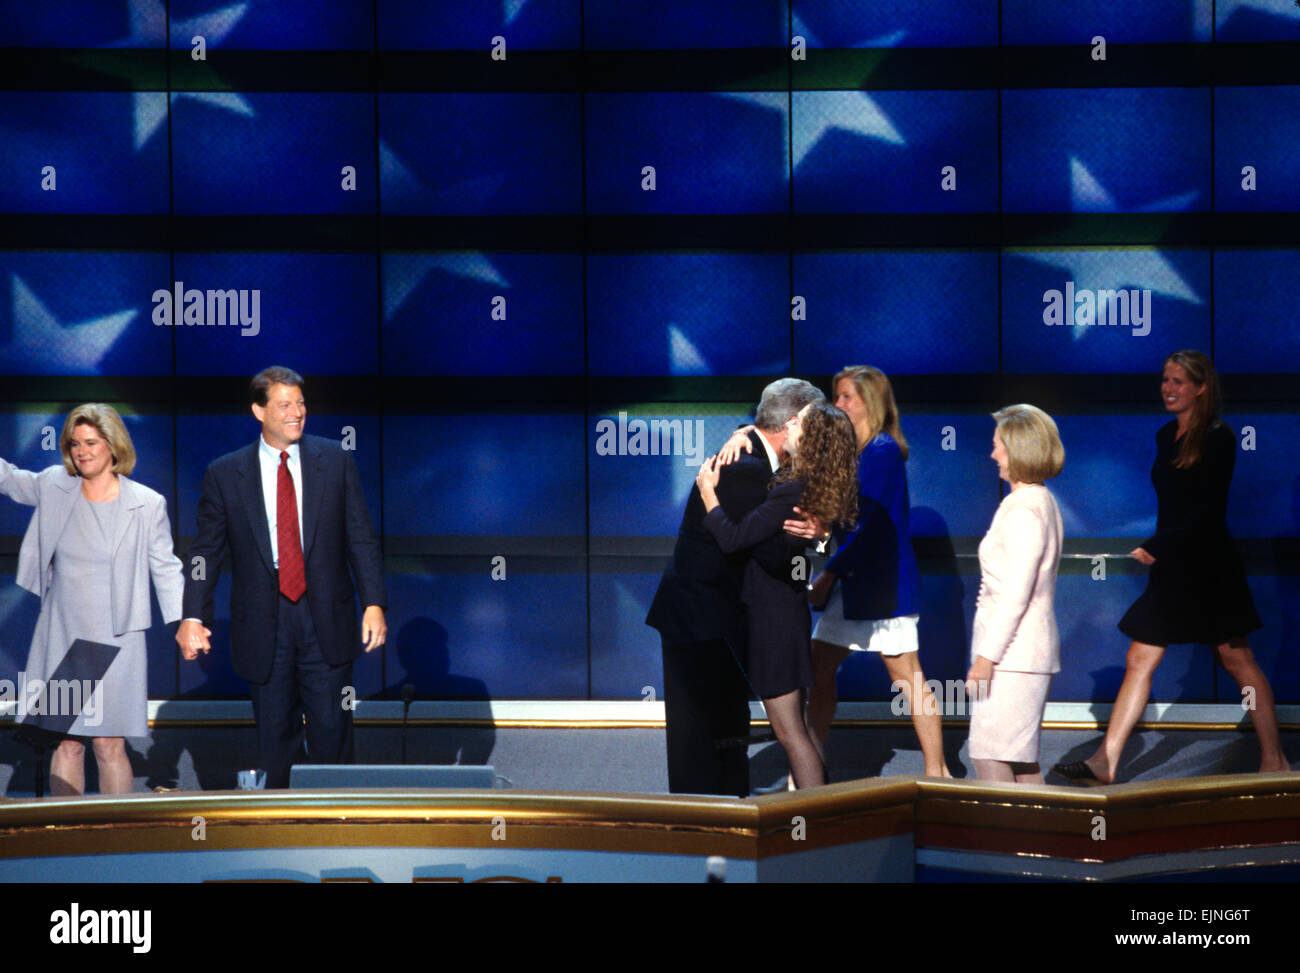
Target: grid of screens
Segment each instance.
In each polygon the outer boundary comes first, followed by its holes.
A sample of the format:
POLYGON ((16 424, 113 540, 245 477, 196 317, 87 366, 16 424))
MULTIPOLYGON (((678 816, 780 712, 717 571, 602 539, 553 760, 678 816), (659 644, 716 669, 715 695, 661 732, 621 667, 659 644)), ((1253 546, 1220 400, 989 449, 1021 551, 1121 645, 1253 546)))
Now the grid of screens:
MULTIPOLYGON (((1056 599, 1067 652, 1054 699, 1112 699, 1125 648, 1114 625, 1144 580, 1120 558, 1100 582, 1091 557, 1123 554, 1155 523, 1149 468, 1162 415, 1155 382, 1165 354, 1189 346, 1215 356, 1241 443, 1230 515, 1266 626, 1254 643, 1281 700, 1300 701, 1300 669, 1285 651, 1300 627, 1295 550, 1300 538, 1300 424, 1289 374, 1300 372, 1300 332, 1293 325, 1300 201, 1300 9, 1288 2, 973 1, 475 0, 72 2, 50 6, 0 0, 0 375, 0 455, 30 469, 57 461, 50 432, 77 400, 113 400, 127 416, 141 459, 138 478, 165 493, 184 548, 205 463, 256 436, 240 400, 246 377, 271 362, 308 375, 309 430, 350 444, 384 540, 393 642, 357 672, 366 695, 393 695, 408 681, 427 697, 639 698, 662 683, 657 635, 642 623, 700 462, 749 416, 766 380, 793 373, 823 385, 844 364, 873 363, 894 378, 910 446, 911 527, 923 571, 922 664, 937 679, 963 676, 979 568, 973 554, 999 500, 987 412, 1010 401, 1036 401, 1057 415, 1069 460, 1054 488, 1065 517, 1068 553, 1056 599)), ((9 584, 27 510, 0 505, 0 678, 21 670, 37 604, 9 584)), ((150 695, 240 696, 223 649, 203 667, 178 665, 159 625, 151 634, 150 695)), ((1160 699, 1237 699, 1203 653, 1161 670, 1160 699)), ((844 697, 888 698, 883 668, 858 659, 841 676, 844 697)))

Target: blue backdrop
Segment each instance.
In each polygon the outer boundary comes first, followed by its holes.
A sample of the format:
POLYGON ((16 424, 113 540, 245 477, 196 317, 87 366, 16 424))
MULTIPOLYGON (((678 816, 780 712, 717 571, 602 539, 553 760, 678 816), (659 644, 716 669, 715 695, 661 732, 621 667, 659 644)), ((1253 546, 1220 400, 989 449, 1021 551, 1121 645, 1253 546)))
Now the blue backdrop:
MULTIPOLYGON (((1035 400, 1056 414, 1069 457, 1055 490, 1068 537, 1056 602, 1064 644, 1056 700, 1112 700, 1127 646, 1114 624, 1145 583, 1124 553, 1154 527, 1153 460, 1161 360, 1180 346, 1210 351, 1226 379, 1226 417, 1241 437, 1230 514, 1266 627, 1252 640, 1281 702, 1299 702, 1300 420, 1291 376, 1300 370, 1294 291, 1300 267, 1300 8, 1276 2, 1033 0, 795 0, 461 0, 0 2, 0 455, 32 470, 58 461, 51 432, 77 401, 111 400, 125 413, 140 456, 139 478, 166 496, 181 550, 189 543, 205 464, 257 435, 243 399, 248 375, 277 362, 308 376, 309 432, 349 441, 385 544, 391 642, 357 669, 364 694, 394 696, 409 681, 426 697, 638 698, 662 687, 657 634, 642 624, 700 461, 747 419, 765 382, 792 373, 823 384, 844 364, 873 363, 894 377, 908 437, 913 536, 923 572, 922 663, 934 679, 964 675, 979 572, 974 552, 999 500, 988 412, 1011 401, 1035 400), (1123 291, 1129 298, 1118 323, 1044 325, 1050 293, 1123 291), (204 294, 204 323, 171 322, 156 297, 177 287, 204 294), (626 430, 613 451, 600 445, 608 427, 626 430), (1094 577, 1094 555, 1109 555, 1105 580, 1094 577)), ((220 590, 216 653, 200 665, 181 664, 161 624, 150 633, 152 697, 244 695, 228 659, 228 588, 220 590)), ((27 510, 0 503, 0 679, 22 670, 37 603, 11 583, 27 510)), ((1165 700, 1237 700, 1204 648, 1189 647, 1159 669, 1154 694, 1165 700)), ((889 698, 884 669, 865 657, 842 671, 845 698, 889 698)))

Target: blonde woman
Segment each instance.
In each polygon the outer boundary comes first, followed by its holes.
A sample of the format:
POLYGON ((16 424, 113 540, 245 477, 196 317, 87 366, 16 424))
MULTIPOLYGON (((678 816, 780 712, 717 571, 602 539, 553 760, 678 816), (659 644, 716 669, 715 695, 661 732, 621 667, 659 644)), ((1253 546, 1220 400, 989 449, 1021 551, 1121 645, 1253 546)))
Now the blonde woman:
POLYGON ((1008 406, 992 415, 996 422, 991 458, 997 463, 1000 478, 1011 485, 979 547, 981 581, 973 629, 972 664, 967 677, 967 691, 973 701, 968 752, 981 779, 1017 783, 1043 783, 1039 759, 1040 731, 1052 675, 1059 670, 1059 637, 1054 611, 1054 593, 1063 535, 1060 512, 1044 481, 1061 473, 1065 455, 1054 420, 1032 404, 1008 406))
POLYGON ((920 579, 909 532, 910 501, 906 470, 908 446, 900 426, 899 413, 888 377, 872 366, 848 366, 833 378, 835 403, 853 423, 858 451, 858 527, 836 532, 837 549, 822 572, 809 586, 809 602, 826 607, 813 633, 813 661, 816 680, 809 698, 809 721, 823 751, 838 702, 836 680, 839 667, 854 651, 874 652, 882 661, 894 687, 904 693, 920 743, 927 776, 950 776, 943 753, 940 710, 926 682, 919 658, 920 579))
POLYGON ((144 634, 151 624, 150 579, 167 623, 180 619, 183 581, 162 496, 127 477, 135 466, 135 451, 122 419, 112 407, 93 403, 79 406, 67 416, 59 442, 63 463, 34 474, 0 460, 0 493, 35 509, 20 550, 16 583, 41 597, 41 608, 27 663, 26 678, 49 681, 76 642, 96 644, 77 648, 111 662, 78 713, 27 714, 23 724, 60 739, 51 764, 51 792, 58 796, 84 792, 86 740, 92 740, 102 793, 124 793, 133 790, 133 775, 122 738, 147 736, 147 671, 144 634))

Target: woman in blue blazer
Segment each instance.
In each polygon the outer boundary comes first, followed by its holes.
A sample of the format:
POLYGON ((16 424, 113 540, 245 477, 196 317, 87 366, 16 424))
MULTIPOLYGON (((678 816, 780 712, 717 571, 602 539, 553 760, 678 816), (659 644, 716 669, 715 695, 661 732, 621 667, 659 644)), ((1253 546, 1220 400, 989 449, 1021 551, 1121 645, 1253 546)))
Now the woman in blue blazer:
POLYGON ((51 763, 51 792, 56 795, 80 794, 84 789, 85 741, 92 739, 102 793, 123 793, 133 790, 133 775, 122 738, 147 736, 147 669, 144 634, 153 620, 148 587, 151 579, 166 623, 180 619, 183 581, 180 561, 175 557, 165 501, 159 494, 128 478, 136 460, 133 445, 118 412, 105 404, 85 404, 68 414, 59 442, 63 463, 32 474, 0 459, 0 494, 36 508, 20 548, 17 583, 41 598, 41 608, 25 671, 27 691, 19 702, 19 722, 60 738, 51 763), (36 681, 46 689, 43 695, 30 692, 36 681))
POLYGON ((927 776, 949 776, 942 745, 940 710, 932 692, 927 688, 919 660, 917 627, 920 607, 920 581, 908 527, 910 504, 905 464, 908 452, 891 386, 884 372, 869 366, 849 366, 833 377, 835 403, 853 422, 859 450, 858 524, 853 531, 836 530, 838 548, 823 571, 809 586, 808 597, 813 606, 826 605, 813 633, 812 649, 815 683, 809 695, 809 721, 822 752, 837 705, 836 674, 852 650, 878 653, 897 691, 903 694, 920 741, 927 776))

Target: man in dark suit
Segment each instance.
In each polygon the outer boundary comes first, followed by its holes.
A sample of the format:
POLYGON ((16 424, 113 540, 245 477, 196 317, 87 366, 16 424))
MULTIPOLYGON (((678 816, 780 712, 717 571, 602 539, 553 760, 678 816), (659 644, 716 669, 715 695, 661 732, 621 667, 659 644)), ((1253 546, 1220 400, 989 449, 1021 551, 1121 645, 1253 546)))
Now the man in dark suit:
MULTIPOLYGON (((724 555, 703 524, 705 512, 698 487, 692 487, 671 561, 666 569, 645 623, 661 632, 663 656, 667 759, 670 792, 749 796, 748 758, 744 746, 716 750, 715 740, 749 735, 749 689, 741 668, 744 655, 744 620, 740 591, 747 554, 724 555)), ((720 506, 735 523, 765 500, 768 481, 783 460, 788 424, 807 403, 823 398, 822 392, 806 381, 783 377, 765 387, 755 417, 756 431, 750 433, 752 450, 724 468, 717 489, 720 506)))
POLYGON ((187 571, 182 621, 175 636, 187 660, 208 651, 219 566, 228 562, 232 576, 230 657, 235 671, 249 682, 258 734, 259 769, 266 771, 266 787, 287 787, 290 767, 302 750, 305 716, 307 753, 312 763, 344 763, 353 761, 351 701, 354 659, 384 643, 386 598, 379 541, 366 507, 355 460, 336 442, 303 434, 306 413, 302 377, 288 368, 268 367, 251 382, 252 412, 263 428, 257 442, 217 459, 207 468, 197 513, 197 531, 188 559, 203 558, 204 572, 187 571), (365 607, 358 635, 355 593, 365 607))

